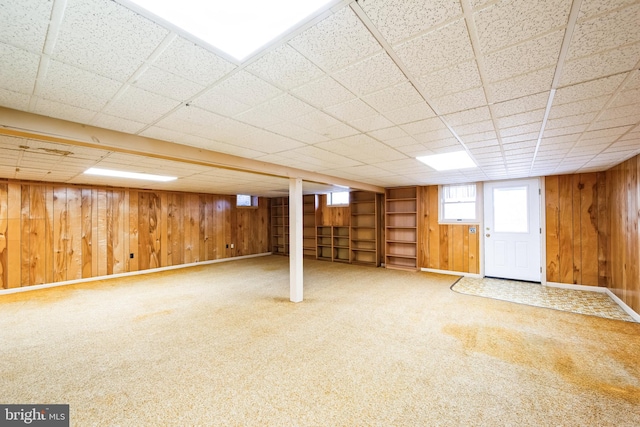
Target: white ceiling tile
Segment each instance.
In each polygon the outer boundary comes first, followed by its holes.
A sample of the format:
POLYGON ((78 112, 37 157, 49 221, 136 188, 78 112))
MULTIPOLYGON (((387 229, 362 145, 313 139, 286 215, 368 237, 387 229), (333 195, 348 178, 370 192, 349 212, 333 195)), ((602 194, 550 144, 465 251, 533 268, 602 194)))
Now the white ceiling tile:
POLYGON ((580 139, 581 133, 577 133, 573 134, 551 137, 545 137, 542 141, 540 151, 548 151, 549 149, 556 148, 560 145, 567 145, 572 146, 576 141, 580 139))
POLYGON ((343 155, 367 163, 376 163, 388 160, 397 160, 402 159, 406 156, 394 149, 366 135, 361 134, 354 136, 321 143, 314 146, 339 155, 343 155))
POLYGON ((632 125, 637 125, 640 121, 640 113, 634 116, 620 117, 614 119, 602 120, 592 123, 589 129, 592 130, 606 129, 632 125))
POLYGON ((569 59, 582 57, 606 50, 615 48, 627 44, 640 41, 640 27, 638 24, 640 17, 640 3, 590 20, 581 22, 575 27, 570 46, 568 56, 569 59))
POLYGON ((444 0, 434 0, 427 2, 420 0, 364 0, 359 3, 367 15, 380 31, 385 39, 390 43, 394 44, 402 40, 425 31, 434 26, 445 22, 461 14, 462 10, 458 1, 444 0))
POLYGON ((234 69, 234 65, 213 53, 181 37, 176 37, 156 60, 153 64, 154 66, 178 76, 187 79, 200 85, 207 86, 213 83, 234 69))
POLYGON ((335 105, 325 108, 325 111, 342 120, 348 122, 355 120, 378 115, 376 111, 360 99, 354 99, 344 103, 335 105))
POLYGON ((448 68, 455 64, 473 59, 474 55, 464 19, 460 19, 444 27, 410 40, 394 47, 395 51, 413 75, 421 76, 444 68, 448 68))
POLYGON ((293 93, 303 99, 307 102, 317 107, 322 108, 332 105, 338 104, 355 98, 355 95, 348 90, 331 77, 324 77, 320 79, 304 85, 294 90, 293 93))
POLYGON ((285 89, 290 89, 302 85, 323 75, 324 72, 289 45, 285 44, 266 54, 245 69, 276 85, 285 89))
POLYGON ((627 82, 624 89, 640 88, 640 73, 636 72, 634 72, 631 76, 627 82))
POLYGON ((484 91, 482 87, 456 93, 432 100, 433 107, 441 114, 447 114, 476 108, 487 104, 484 91))
POLYGON ((0 104, 2 106, 19 110, 27 110, 29 106, 30 96, 22 93, 15 92, 0 88, 0 104))
POLYGON ((525 134, 530 134, 535 133, 540 131, 541 127, 541 122, 534 123, 523 125, 515 126, 513 127, 501 128, 499 132, 501 138, 505 138, 525 134))
POLYGON ((612 50, 566 62, 563 68, 560 84, 563 86, 596 79, 602 77, 629 71, 633 70, 640 57, 640 42, 623 48, 612 50))
POLYGON ((435 117, 423 120, 402 125, 399 127, 401 128, 410 135, 414 135, 426 132, 443 129, 447 129, 445 125, 439 117, 435 117))
POLYGON ((348 125, 339 122, 328 127, 321 132, 320 133, 330 139, 343 138, 349 136, 355 135, 361 133, 355 129, 348 125))
POLYGON ((486 121, 491 119, 489 108, 487 106, 484 106, 473 109, 471 109, 455 113, 445 115, 444 117, 447 122, 454 127, 473 123, 486 121))
POLYGON ((502 140, 503 144, 510 144, 510 143, 526 141, 531 140, 538 138, 539 134, 539 131, 535 131, 528 133, 515 135, 506 137, 502 137, 502 140))
POLYGON ((616 138, 628 131, 632 126, 623 126, 621 127, 598 130, 591 130, 583 134, 582 140, 587 140, 591 139, 604 137, 611 138, 616 138))
POLYGON ((229 97, 241 103, 251 106, 255 106, 267 100, 282 94, 283 92, 274 86, 259 78, 252 75, 244 70, 239 72, 215 86, 211 92, 229 97))
POLYGON ((236 116, 234 118, 242 122, 247 123, 259 128, 266 128, 281 122, 283 122, 283 119, 267 113, 262 110, 258 109, 251 109, 236 116))
POLYGON ((179 105, 180 102, 133 87, 129 87, 116 101, 105 108, 104 112, 115 116, 148 124, 153 122, 179 105))
POLYGON ((295 124, 287 122, 283 122, 267 127, 267 130, 309 144, 327 141, 327 137, 314 132, 312 132, 295 124))
POLYGON ((251 108, 251 106, 233 99, 217 90, 214 89, 207 92, 195 99, 192 104, 212 112, 228 117, 232 117, 251 108))
POLYGON ((510 78, 519 75, 529 73, 538 69, 554 65, 557 61, 565 31, 556 31, 542 37, 530 40, 525 42, 494 53, 489 55, 485 56, 485 71, 489 81, 494 82, 510 78))
POLYGON ((425 144, 428 148, 433 149, 452 146, 453 145, 459 145, 459 141, 456 139, 448 128, 444 128, 419 134, 412 136, 419 142, 425 144))
POLYGON ((460 125, 453 127, 456 134, 462 137, 466 135, 472 134, 481 133, 494 130, 494 124, 492 120, 486 120, 486 121, 471 123, 464 125, 460 125))
POLYGON ((588 126, 588 124, 581 124, 577 125, 559 128, 549 129, 545 129, 543 136, 545 138, 554 136, 565 135, 584 132, 588 126))
POLYGON ((193 96, 204 89, 205 87, 194 82, 155 67, 149 67, 133 84, 137 87, 166 97, 181 101, 189 100, 193 96))
POLYGON ((362 97, 363 100, 378 111, 383 113, 416 104, 424 101, 420 94, 416 90, 412 84, 408 82, 405 82, 362 97))
POLYGON ((339 69, 381 50, 381 47, 368 30, 348 6, 343 8, 289 41, 289 44, 306 57, 322 68, 331 72, 339 69))
POLYGON ((92 118, 96 113, 95 111, 84 109, 54 101, 45 99, 38 99, 35 109, 33 111, 34 113, 51 117, 78 122, 79 123, 89 123, 92 118))
POLYGON ((3 1, 1 5, 0 22, 0 41, 11 45, 35 53, 41 54, 49 25, 53 2, 49 1, 35 0, 23 0, 19 1, 3 1))
POLYGON ((293 150, 292 152, 302 156, 307 161, 314 164, 320 168, 330 169, 362 165, 362 163, 322 149, 314 146, 307 146, 293 150))
POLYGON ((60 102, 80 108, 98 111, 103 108, 122 86, 120 82, 53 60, 49 64, 49 68, 45 80, 42 84, 39 96, 52 101, 60 102))
POLYGON ((554 103, 549 114, 549 118, 553 119, 587 113, 601 110, 609 99, 609 96, 605 95, 600 97, 587 99, 569 103, 557 105, 554 103))
POLYGON ((53 57, 67 63, 119 81, 125 81, 142 65, 168 33, 165 29, 112 1, 104 0, 68 0, 53 57))
POLYGON ((549 93, 547 92, 543 92, 532 95, 530 95, 498 103, 492 105, 492 109, 496 117, 502 117, 525 112, 542 108, 545 108, 548 101, 549 93))
POLYGON ((452 67, 443 69, 427 75, 418 78, 417 80, 429 97, 435 98, 477 87, 482 84, 476 62, 475 60, 471 60, 456 65, 452 67))
POLYGON ((596 116, 598 112, 591 112, 589 113, 577 114, 575 115, 562 117, 554 119, 549 119, 546 124, 545 129, 553 129, 573 126, 576 125, 587 124, 591 122, 596 116))
POLYGON ((612 103, 611 102, 611 107, 625 106, 628 105, 640 103, 640 88, 636 88, 634 89, 628 89, 624 90, 617 94, 612 103))
POLYGON ((388 146, 397 148, 407 146, 418 144, 418 140, 417 142, 414 137, 408 136, 404 136, 406 137, 401 137, 393 139, 384 139, 383 142, 388 146))
POLYGON ((380 129, 387 128, 393 125, 393 123, 385 117, 379 114, 375 114, 377 115, 365 117, 360 119, 352 120, 348 123, 353 127, 363 132, 369 132, 374 131, 380 129))
POLYGON ((265 152, 270 154, 294 149, 306 146, 306 144, 278 134, 264 130, 259 129, 247 136, 246 140, 242 145, 242 147, 248 148, 265 152))
POLYGON ((98 127, 114 130, 122 132, 135 134, 142 129, 145 125, 144 123, 128 120, 123 118, 117 117, 102 113, 95 116, 91 122, 91 125, 98 127))
POLYGON ((492 140, 493 141, 497 140, 497 136, 495 131, 487 131, 485 132, 480 132, 467 135, 460 138, 466 143, 469 144, 476 142, 492 140))
POLYGON ((32 95, 40 61, 39 56, 29 52, 6 44, 0 43, 0 88, 25 94, 32 95))
POLYGON ((480 11, 475 14, 475 21, 477 28, 482 52, 486 54, 507 46, 515 44, 544 33, 567 24, 571 0, 543 0, 539 1, 521 0, 502 0, 480 11))
POLYGON ((564 104, 601 96, 606 95, 611 95, 622 82, 625 78, 627 74, 621 74, 600 79, 560 88, 557 91, 553 101, 554 105, 564 104))
POLYGON ((625 105, 618 107, 611 106, 603 111, 598 120, 610 120, 618 118, 622 118, 631 116, 636 118, 640 117, 640 97, 636 99, 636 103, 634 104, 625 105))
POLYGON ((334 74, 333 77, 351 91, 359 95, 365 95, 405 81, 406 77, 391 58, 387 54, 383 52, 352 65, 334 74))
POLYGON ((555 71, 555 67, 549 67, 531 73, 496 83, 490 85, 493 96, 493 102, 500 102, 548 91, 550 90, 552 81, 555 71))
POLYGON ((369 131, 369 135, 383 142, 399 138, 404 138, 409 136, 403 129, 398 126, 394 126, 370 132, 369 131))
POLYGON ((256 108, 267 113, 281 118, 286 120, 290 120, 299 116, 310 113, 317 110, 315 108, 293 96, 287 93, 272 99, 256 108))
POLYGON ((515 126, 523 125, 533 123, 541 124, 542 120, 544 117, 545 109, 540 109, 518 114, 516 114, 500 118, 497 120, 499 128, 505 128, 515 126))
POLYGON ((304 128, 321 134, 328 128, 336 125, 340 123, 339 121, 327 114, 319 110, 315 110, 297 118, 294 123, 304 128))
POLYGON ((411 105, 394 110, 385 112, 384 115, 388 120, 397 125, 408 123, 425 119, 432 117, 435 117, 435 113, 427 103, 423 101, 416 104, 411 105))

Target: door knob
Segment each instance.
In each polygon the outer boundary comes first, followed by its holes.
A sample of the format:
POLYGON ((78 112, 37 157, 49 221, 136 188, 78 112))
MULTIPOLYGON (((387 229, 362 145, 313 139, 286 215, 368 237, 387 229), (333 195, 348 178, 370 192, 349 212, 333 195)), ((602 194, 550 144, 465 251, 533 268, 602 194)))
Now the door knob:
POLYGON ((491 236, 490 235, 488 232, 486 235, 487 238, 491 236))

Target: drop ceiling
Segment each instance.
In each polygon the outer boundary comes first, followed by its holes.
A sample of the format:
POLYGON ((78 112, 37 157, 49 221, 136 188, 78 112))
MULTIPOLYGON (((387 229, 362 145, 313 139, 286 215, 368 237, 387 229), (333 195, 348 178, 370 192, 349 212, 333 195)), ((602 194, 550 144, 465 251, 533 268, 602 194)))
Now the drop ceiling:
MULTIPOLYGON (((640 152, 640 1, 626 0, 427 0, 379 0, 337 1, 241 64, 153 16, 111 0, 0 1, 0 107, 0 129, 10 129, 9 109, 47 117, 139 136, 244 158, 257 162, 305 170, 325 177, 320 184, 306 183, 305 191, 322 191, 347 181, 382 187, 495 180, 606 170, 640 152), (478 168, 440 173, 417 161, 414 157, 464 150, 478 163, 478 168)), ((275 176, 209 166, 176 159, 145 156, 142 143, 131 152, 113 147, 89 147, 70 140, 48 141, 0 132, 0 178, 131 187, 139 184, 81 175, 92 166, 151 173, 160 171, 180 177, 173 183, 144 183, 143 188, 235 194, 280 195, 288 189, 286 174, 275 176)))

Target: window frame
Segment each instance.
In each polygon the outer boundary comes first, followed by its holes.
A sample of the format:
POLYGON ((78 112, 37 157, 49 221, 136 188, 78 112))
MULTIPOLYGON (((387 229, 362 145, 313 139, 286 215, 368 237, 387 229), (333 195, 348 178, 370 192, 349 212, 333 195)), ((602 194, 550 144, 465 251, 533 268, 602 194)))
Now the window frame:
POLYGON ((246 194, 237 194, 236 197, 236 208, 243 209, 257 209, 259 204, 258 197, 259 196, 254 196, 246 194), (249 197, 250 197, 250 205, 239 205, 238 202, 240 196, 249 197))
POLYGON ((476 182, 474 183, 466 183, 446 184, 438 185, 438 224, 451 224, 474 225, 481 224, 483 220, 483 186, 481 182, 476 182), (443 187, 464 186, 468 186, 470 185, 475 185, 476 189, 475 204, 475 218, 471 219, 454 219, 444 218, 444 210, 445 204, 443 187))
POLYGON ((350 206, 350 191, 346 190, 342 191, 330 192, 326 194, 327 207, 346 207, 350 206), (333 204, 332 201, 334 192, 335 193, 347 193, 347 202, 345 203, 333 204))

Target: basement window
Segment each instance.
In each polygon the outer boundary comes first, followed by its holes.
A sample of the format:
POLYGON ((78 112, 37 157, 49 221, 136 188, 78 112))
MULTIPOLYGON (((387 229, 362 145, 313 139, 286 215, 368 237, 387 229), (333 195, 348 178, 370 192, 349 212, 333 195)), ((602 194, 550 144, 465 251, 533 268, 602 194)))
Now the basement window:
POLYGON ((439 213, 439 223, 458 224, 478 223, 480 220, 480 207, 481 205, 479 195, 480 191, 479 184, 467 184, 443 185, 439 186, 439 198, 440 202, 439 213))
POLYGON ((349 191, 344 191, 342 192, 332 192, 327 194, 327 206, 349 206, 349 191))
POLYGON ((239 207, 258 207, 258 198, 257 196, 245 195, 238 194, 237 197, 236 206, 239 207))

